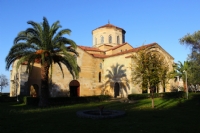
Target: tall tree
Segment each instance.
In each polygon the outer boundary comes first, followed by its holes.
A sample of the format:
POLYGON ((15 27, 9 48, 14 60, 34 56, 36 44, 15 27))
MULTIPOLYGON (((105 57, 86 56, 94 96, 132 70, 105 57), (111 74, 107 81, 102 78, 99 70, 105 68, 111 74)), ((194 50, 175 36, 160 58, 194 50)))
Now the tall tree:
POLYGON ((46 18, 44 16, 42 24, 32 21, 31 21, 26 22, 32 26, 32 27, 20 32, 16 38, 14 40, 14 44, 10 50, 5 60, 6 62, 6 68, 8 71, 12 63, 17 60, 17 65, 16 69, 18 69, 22 62, 27 62, 27 70, 30 75, 31 71, 32 66, 33 67, 34 63, 40 63, 41 65, 41 90, 40 97, 39 106, 43 107, 44 106, 48 106, 49 88, 49 77, 51 78, 52 74, 52 67, 53 63, 57 63, 61 70, 64 78, 63 70, 62 65, 63 63, 67 68, 73 77, 73 78, 77 78, 79 73, 80 69, 75 60, 74 55, 78 55, 77 51, 76 50, 77 46, 75 42, 72 40, 62 36, 66 35, 64 34, 70 35, 71 31, 70 29, 65 29, 58 31, 59 28, 61 28, 59 21, 57 21, 50 26, 46 18), (49 69, 51 69, 50 74, 50 76, 49 73, 49 69))
POLYGON ((152 102, 152 108, 154 108, 154 93, 158 87, 161 81, 165 88, 167 77, 168 79, 167 74, 169 72, 169 68, 167 63, 165 61, 164 57, 160 55, 160 53, 155 51, 151 51, 151 49, 147 48, 146 50, 145 48, 140 50, 137 53, 132 56, 133 61, 131 65, 132 75, 132 82, 135 84, 139 84, 141 85, 143 90, 148 89, 150 90, 152 102))
POLYGON ((179 39, 180 43, 184 45, 190 46, 192 48, 192 52, 195 52, 193 54, 199 53, 200 51, 200 31, 196 31, 198 32, 194 32, 193 34, 189 34, 189 33, 183 37, 179 39))
POLYGON ((184 61, 184 63, 183 63, 179 61, 178 62, 176 67, 177 75, 178 77, 179 75, 180 79, 181 77, 184 83, 185 88, 184 86, 185 90, 186 88, 186 83, 185 85, 186 80, 185 73, 187 70, 187 74, 190 69, 190 63, 188 61, 184 61))
POLYGON ((191 84, 197 84, 195 85, 200 84, 199 80, 200 82, 200 66, 199 62, 192 59, 189 59, 189 57, 187 62, 189 62, 189 67, 187 75, 188 73, 188 83, 191 84))
POLYGON ((195 84, 199 84, 200 76, 199 71, 200 73, 200 66, 199 68, 200 64, 200 30, 193 33, 194 34, 189 34, 189 33, 181 38, 179 39, 180 43, 180 44, 188 46, 191 48, 191 52, 188 58, 188 60, 190 63, 191 64, 190 67, 188 74, 189 78, 188 76, 189 80, 187 80, 191 83, 195 84))
POLYGON ((8 80, 5 75, 1 74, 0 77, 0 88, 1 86, 0 90, 1 88, 1 94, 3 89, 3 88, 7 86, 8 86, 9 82, 8 84, 8 80))

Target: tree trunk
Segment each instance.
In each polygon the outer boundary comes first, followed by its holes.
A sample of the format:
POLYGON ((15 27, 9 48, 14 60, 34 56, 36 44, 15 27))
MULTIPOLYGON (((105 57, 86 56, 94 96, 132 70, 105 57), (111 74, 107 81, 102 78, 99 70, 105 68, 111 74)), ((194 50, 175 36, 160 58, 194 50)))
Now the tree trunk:
POLYGON ((48 79, 49 69, 49 65, 46 63, 44 63, 41 67, 41 90, 39 103, 39 107, 45 107, 49 105, 48 99, 49 97, 49 88, 48 79))
POLYGON ((184 86, 184 90, 186 93, 186 82, 183 82, 184 86))
POLYGON ((152 94, 152 99, 151 97, 152 101, 152 108, 154 108, 154 101, 153 92, 152 94))
POLYGON ((152 104, 152 108, 154 108, 154 87, 151 87, 150 91, 151 95, 152 104))

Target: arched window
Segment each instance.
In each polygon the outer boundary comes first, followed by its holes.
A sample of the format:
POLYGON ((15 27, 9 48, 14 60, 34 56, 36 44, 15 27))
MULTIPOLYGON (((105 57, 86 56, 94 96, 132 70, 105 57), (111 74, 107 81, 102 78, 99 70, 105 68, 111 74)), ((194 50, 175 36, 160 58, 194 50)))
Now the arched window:
POLYGON ((125 37, 123 33, 123 43, 125 43, 125 37))
POLYGON ((118 35, 117 38, 117 44, 120 44, 120 39, 118 35))
POLYGON ((101 36, 101 44, 105 43, 104 42, 104 38, 105 37, 101 36))
POLYGON ((112 44, 112 37, 113 36, 109 35, 109 40, 108 38, 110 44, 111 42, 112 44))
POLYGON ((95 38, 95 46, 97 43, 97 38, 95 38))
POLYGON ((100 69, 102 69, 102 63, 100 63, 100 69))
POLYGON ((99 72, 99 82, 101 82, 101 72, 99 72))

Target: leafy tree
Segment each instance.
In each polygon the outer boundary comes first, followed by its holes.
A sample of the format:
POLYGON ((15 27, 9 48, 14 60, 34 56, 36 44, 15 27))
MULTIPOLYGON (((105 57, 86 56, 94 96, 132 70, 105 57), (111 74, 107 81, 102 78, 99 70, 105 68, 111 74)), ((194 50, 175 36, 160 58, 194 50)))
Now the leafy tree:
POLYGON ((200 65, 197 61, 193 60, 188 60, 189 64, 189 67, 187 75, 188 73, 188 83, 191 84, 199 84, 200 82, 199 83, 200 79, 200 65))
POLYGON ((79 73, 80 69, 75 60, 74 55, 78 55, 77 51, 76 50, 77 46, 75 42, 72 40, 62 36, 66 35, 64 34, 70 35, 71 31, 70 29, 65 29, 58 31, 59 28, 61 28, 59 21, 57 21, 50 26, 46 18, 44 16, 42 24, 36 22, 30 21, 26 22, 32 26, 31 28, 27 28, 25 31, 21 31, 18 35, 14 40, 14 44, 10 50, 5 60, 6 60, 6 68, 8 71, 11 65, 14 61, 18 60, 16 69, 18 69, 22 62, 27 62, 27 70, 30 75, 31 71, 32 66, 33 67, 34 63, 40 63, 41 65, 41 93, 40 97, 39 106, 48 106, 49 88, 49 77, 51 78, 52 76, 52 67, 53 63, 57 63, 61 70, 64 78, 63 70, 62 65, 63 63, 67 68, 73 77, 73 78, 77 78, 79 73), (49 69, 51 69, 51 71, 50 76, 49 73, 49 69))
POLYGON ((8 86, 9 82, 8 84, 8 80, 5 75, 1 74, 0 77, 0 83, 1 89, 0 87, 1 90, 1 94, 3 89, 3 88, 7 86, 8 86))
POLYGON ((188 62, 189 61, 191 65, 190 64, 190 68, 188 72, 188 82, 192 84, 199 84, 200 76, 200 47, 200 31, 197 31, 192 34, 189 34, 189 33, 183 37, 179 40, 182 45, 185 45, 190 47, 191 48, 191 52, 188 58, 188 62))
POLYGON ((166 90, 166 85, 169 81, 170 79, 174 78, 174 72, 173 71, 169 72, 169 67, 167 63, 165 62, 163 62, 163 65, 160 69, 160 81, 162 82, 160 82, 163 87, 163 92, 167 91, 166 90))
POLYGON ((153 51, 152 52, 150 48, 143 48, 145 49, 140 49, 137 53, 132 56, 133 62, 131 65, 132 75, 132 82, 135 84, 139 84, 141 85, 143 90, 148 89, 150 89, 151 96, 152 102, 152 108, 154 108, 154 93, 158 87, 160 82, 163 86, 165 89, 165 86, 169 77, 170 76, 167 76, 169 72, 169 67, 164 58, 159 52, 153 51))
POLYGON ((190 46, 192 48, 193 56, 198 55, 200 51, 200 31, 196 31, 198 32, 194 32, 193 34, 189 34, 189 33, 183 37, 179 39, 180 43, 184 45, 190 46))

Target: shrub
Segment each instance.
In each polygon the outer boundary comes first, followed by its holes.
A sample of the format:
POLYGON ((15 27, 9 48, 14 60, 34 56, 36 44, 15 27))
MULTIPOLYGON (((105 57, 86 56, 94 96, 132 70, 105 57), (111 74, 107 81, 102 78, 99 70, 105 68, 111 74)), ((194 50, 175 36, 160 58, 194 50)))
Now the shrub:
POLYGON ((145 94, 132 94, 128 95, 128 99, 131 100, 135 100, 146 99, 150 97, 151 96, 147 93, 143 93, 145 94))
POLYGON ((27 105, 32 105, 37 106, 39 102, 39 98, 37 97, 24 96, 22 99, 23 99, 23 103, 25 103, 27 105))
POLYGON ((0 102, 13 102, 17 101, 16 97, 9 97, 9 93, 0 93, 0 102))
POLYGON ((185 92, 181 91, 177 92, 172 92, 160 93, 164 95, 161 96, 164 98, 185 98, 186 94, 185 92))
MULTIPOLYGON (((81 103, 97 102, 106 101, 104 100, 109 100, 111 97, 107 95, 101 95, 97 96, 92 96, 76 97, 53 97, 49 98, 49 104, 52 106, 63 105, 67 105, 81 103)), ((23 102, 27 105, 38 105, 39 101, 39 98, 37 97, 29 97, 31 96, 27 97, 27 96, 23 98, 23 102)))
MULTIPOLYGON (((154 98, 185 98, 185 92, 181 91, 177 92, 172 92, 158 93, 154 93, 154 98)), ((151 95, 149 92, 148 94, 146 93, 144 94, 132 94, 128 95, 128 99, 131 100, 135 100, 146 99, 151 97, 151 95)))

